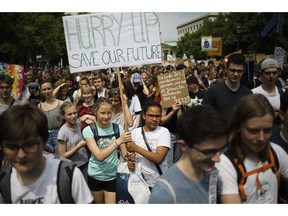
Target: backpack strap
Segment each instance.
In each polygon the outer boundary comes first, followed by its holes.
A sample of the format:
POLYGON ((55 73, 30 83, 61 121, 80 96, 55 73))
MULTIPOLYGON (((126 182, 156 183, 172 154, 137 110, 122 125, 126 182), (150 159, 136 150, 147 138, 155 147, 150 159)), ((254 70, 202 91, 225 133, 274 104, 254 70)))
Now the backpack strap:
POLYGON ((13 105, 15 101, 15 99, 13 98, 9 105, 9 107, 13 106, 13 105))
POLYGON ((279 189, 280 185, 280 180, 279 165, 279 161, 276 153, 272 147, 270 146, 269 160, 268 161, 269 163, 273 163, 275 165, 272 168, 272 170, 276 176, 277 177, 278 187, 279 189))
POLYGON ((120 134, 119 125, 115 123, 112 123, 113 127, 114 134, 117 140, 120 136, 120 134))
POLYGON ((97 143, 98 138, 97 140, 97 138, 99 135, 97 127, 95 123, 94 123, 90 125, 90 127, 93 133, 96 143, 97 143))
POLYGON ((279 164, 279 162, 276 154, 272 147, 269 153, 269 155, 268 164, 264 165, 263 166, 247 172, 246 171, 244 164, 237 158, 232 155, 234 154, 228 151, 225 154, 229 159, 232 163, 237 173, 237 179, 240 197, 241 197, 242 201, 246 201, 247 199, 246 192, 245 194, 244 186, 246 182, 247 177, 254 174, 257 174, 256 179, 256 181, 258 189, 262 189, 262 185, 258 177, 258 173, 267 171, 268 169, 272 169, 276 176, 277 177, 278 187, 280 186, 280 175, 278 170, 279 164))
POLYGON ((57 181, 57 190, 60 202, 63 203, 75 203, 75 202, 72 196, 72 186, 73 172, 76 165, 70 162, 66 161, 60 161, 59 168, 58 166, 57 181))
POLYGON ((280 96, 282 95, 284 91, 282 90, 284 89, 278 86, 276 86, 279 92, 280 96))
POLYGON ((256 81, 257 80, 253 79, 253 88, 256 88, 256 81))
POLYGON ((176 194, 173 188, 170 183, 166 180, 161 178, 158 178, 158 181, 164 183, 168 188, 171 193, 173 199, 173 203, 176 204, 176 194))
POLYGON ((11 196, 11 184, 10 180, 11 178, 12 166, 7 166, 1 171, 0 176, 0 192, 6 204, 10 203, 10 204, 12 203, 11 196))
MULTIPOLYGON (((236 158, 233 152, 231 152, 233 151, 229 149, 224 153, 231 162, 234 167, 235 171, 236 169, 237 175, 237 179, 238 185, 242 177, 242 174, 236 162, 235 161, 236 158)), ((246 173, 246 171, 245 167, 243 167, 245 171, 246 173)), ((239 164, 239 161, 238 162, 239 164)))

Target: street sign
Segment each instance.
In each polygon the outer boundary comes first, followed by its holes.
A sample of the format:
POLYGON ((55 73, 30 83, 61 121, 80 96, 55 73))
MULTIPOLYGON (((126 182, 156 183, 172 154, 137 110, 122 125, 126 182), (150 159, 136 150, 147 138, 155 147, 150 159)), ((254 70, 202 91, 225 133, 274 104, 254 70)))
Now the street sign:
POLYGON ((202 51, 208 51, 212 50, 212 36, 202 36, 201 39, 201 45, 202 51))
POLYGON ((222 56, 222 38, 220 37, 213 37, 212 40, 212 50, 208 51, 208 56, 222 56))

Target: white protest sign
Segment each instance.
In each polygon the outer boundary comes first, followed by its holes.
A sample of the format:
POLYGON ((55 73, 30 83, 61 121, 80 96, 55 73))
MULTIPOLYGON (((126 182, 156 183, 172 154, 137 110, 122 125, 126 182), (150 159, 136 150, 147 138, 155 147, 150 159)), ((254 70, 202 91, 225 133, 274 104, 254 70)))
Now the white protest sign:
POLYGON ((274 57, 277 62, 278 62, 280 68, 281 67, 282 69, 284 62, 284 60, 286 52, 283 48, 279 47, 275 47, 274 53, 274 57))
POLYGON ((72 73, 99 69, 117 67, 161 63, 161 48, 159 24, 159 19, 156 13, 148 12, 137 13, 94 13, 86 15, 68 16, 63 16, 63 21, 67 51, 70 68, 72 73))

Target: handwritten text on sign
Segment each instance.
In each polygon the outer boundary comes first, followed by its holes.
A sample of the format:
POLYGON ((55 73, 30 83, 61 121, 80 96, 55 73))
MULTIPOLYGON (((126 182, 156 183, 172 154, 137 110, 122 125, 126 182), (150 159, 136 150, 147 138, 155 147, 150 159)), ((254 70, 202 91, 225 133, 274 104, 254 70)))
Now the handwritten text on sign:
POLYGON ((63 17, 63 21, 66 44, 71 72, 80 72, 90 70, 106 68, 139 65, 146 64, 161 63, 161 47, 158 16, 154 13, 96 13, 87 15, 67 16, 63 17))
POLYGON ((161 100, 163 108, 171 107, 175 102, 177 102, 182 105, 190 103, 190 97, 189 95, 186 81, 184 71, 180 70, 182 71, 178 71, 162 74, 157 76, 158 81, 161 95, 161 100))

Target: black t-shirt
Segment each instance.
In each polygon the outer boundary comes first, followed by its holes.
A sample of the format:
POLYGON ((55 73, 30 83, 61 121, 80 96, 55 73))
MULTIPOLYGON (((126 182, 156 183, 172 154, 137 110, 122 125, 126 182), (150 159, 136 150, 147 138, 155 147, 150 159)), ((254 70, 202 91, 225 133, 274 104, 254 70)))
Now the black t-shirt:
POLYGON ((205 105, 213 107, 217 112, 225 118, 227 122, 229 122, 235 105, 243 96, 250 94, 252 94, 252 91, 247 87, 243 85, 240 85, 239 89, 235 92, 228 88, 228 86, 224 83, 216 83, 210 87, 206 93, 206 94, 202 101, 202 104, 205 105))
POLYGON ((32 103, 33 103, 37 105, 41 102, 42 96, 41 98, 41 94, 40 94, 36 96, 35 97, 32 93, 29 98, 29 102, 32 103))

